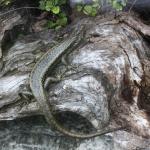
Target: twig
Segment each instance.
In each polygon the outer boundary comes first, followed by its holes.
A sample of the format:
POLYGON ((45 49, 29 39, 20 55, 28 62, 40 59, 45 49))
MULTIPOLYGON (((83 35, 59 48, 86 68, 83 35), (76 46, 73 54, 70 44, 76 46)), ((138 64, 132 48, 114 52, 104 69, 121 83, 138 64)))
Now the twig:
POLYGON ((1 17, 7 14, 18 10, 25 9, 41 9, 38 7, 22 7, 14 9, 8 11, 1 14, 0 13, 0 17, 1 17))
POLYGON ((129 12, 130 13, 133 7, 137 1, 138 0, 134 0, 134 1, 129 9, 128 13, 129 12))
POLYGON ((132 16, 126 15, 124 16, 120 16, 119 21, 123 22, 129 26, 137 31, 138 31, 143 34, 143 35, 148 36, 150 37, 150 26, 143 23, 138 20, 135 20, 132 16))

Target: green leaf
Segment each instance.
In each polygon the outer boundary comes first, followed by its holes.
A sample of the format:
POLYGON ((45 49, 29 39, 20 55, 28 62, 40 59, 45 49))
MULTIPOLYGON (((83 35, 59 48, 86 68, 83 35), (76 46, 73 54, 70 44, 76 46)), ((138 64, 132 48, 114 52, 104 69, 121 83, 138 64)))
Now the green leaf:
POLYGON ((60 10, 60 7, 59 6, 56 6, 52 7, 51 11, 55 14, 59 14, 60 10))
POLYGON ((62 26, 56 26, 55 29, 56 30, 60 29, 62 26))
POLYGON ((92 11, 90 15, 92 16, 96 16, 97 12, 98 12, 97 8, 92 8, 92 11))
POLYGON ((114 8, 119 11, 120 10, 124 9, 123 8, 121 4, 120 4, 115 0, 113 2, 113 8, 114 8))
POLYGON ((41 10, 45 10, 45 5, 46 5, 45 1, 42 0, 38 3, 40 3, 39 7, 41 10))
POLYGON ((92 6, 90 5, 86 5, 83 10, 84 13, 88 15, 91 14, 92 10, 92 6))
POLYGON ((52 21, 48 21, 47 23, 47 27, 50 28, 55 28, 56 25, 57 24, 52 21))
POLYGON ((59 0, 53 0, 53 4, 54 6, 59 4, 59 0))
POLYGON ((64 18, 59 18, 56 22, 57 25, 65 26, 67 23, 67 17, 62 17, 64 18))
POLYGON ((62 12, 61 12, 58 14, 59 18, 63 18, 66 17, 66 14, 62 12))
POLYGON ((59 5, 63 5, 67 3, 67 0, 59 0, 59 5))
POLYGON ((46 6, 45 7, 46 11, 50 11, 53 7, 53 5, 52 1, 46 1, 46 6))
MULTIPOLYGON (((50 28, 54 28, 56 29, 61 28, 61 27, 66 25, 68 21, 67 18, 66 14, 63 12, 62 12, 61 8, 65 6, 62 5, 66 5, 67 1, 68 0, 40 0, 40 7, 39 5, 40 9, 48 11, 52 13, 53 21, 51 21, 51 20, 47 22, 47 27, 50 28)), ((2 0, 2 1, 6 1, 7 0, 2 0)), ((11 0, 8 0, 9 1, 11 0)))
POLYGON ((78 12, 81 12, 83 8, 83 6, 79 5, 76 6, 78 12))
POLYGON ((99 3, 95 3, 91 6, 95 8, 100 8, 100 4, 99 3))
POLYGON ((112 5, 112 7, 119 11, 120 10, 122 10, 124 6, 125 7, 127 3, 127 0, 109 0, 109 1, 112 5))
POLYGON ((95 4, 93 8, 93 5, 86 5, 83 10, 84 14, 92 16, 96 16, 96 15, 98 11, 99 5, 97 5, 97 8, 95 4))

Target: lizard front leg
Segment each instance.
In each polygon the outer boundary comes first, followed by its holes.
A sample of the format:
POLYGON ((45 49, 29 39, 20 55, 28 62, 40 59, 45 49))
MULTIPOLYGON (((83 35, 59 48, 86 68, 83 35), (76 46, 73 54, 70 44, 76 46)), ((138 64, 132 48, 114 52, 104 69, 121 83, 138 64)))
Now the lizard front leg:
POLYGON ((23 100, 25 104, 28 104, 31 100, 33 97, 33 96, 32 92, 31 92, 29 87, 25 84, 21 84, 23 85, 20 85, 18 95, 21 97, 19 98, 23 100))
POLYGON ((55 83, 60 81, 61 79, 62 78, 52 77, 47 77, 44 83, 44 88, 46 89, 50 83, 55 83))

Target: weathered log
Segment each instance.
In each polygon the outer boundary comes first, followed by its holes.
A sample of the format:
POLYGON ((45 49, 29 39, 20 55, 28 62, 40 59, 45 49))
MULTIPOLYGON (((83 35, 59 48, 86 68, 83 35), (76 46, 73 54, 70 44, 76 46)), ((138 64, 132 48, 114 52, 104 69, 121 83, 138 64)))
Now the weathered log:
POLYGON ((26 31, 27 23, 27 18, 21 16, 19 13, 14 12, 12 13, 8 13, 5 17, 5 15, 0 16, 0 60, 2 57, 2 49, 6 49, 9 48, 12 43, 13 42, 14 42, 18 35, 23 33, 24 31, 24 34, 27 30, 26 31))
MULTIPOLYGON (((133 28, 132 23, 119 19, 115 19, 111 16, 105 18, 98 16, 95 18, 84 18, 77 23, 73 23, 70 27, 72 29, 76 26, 84 24, 86 29, 85 37, 88 42, 82 44, 71 53, 67 55, 67 62, 73 66, 65 72, 66 66, 61 62, 58 64, 53 72, 49 72, 49 76, 57 76, 62 74, 62 81, 49 85, 47 89, 49 101, 54 105, 54 114, 59 121, 67 128, 88 132, 98 129, 102 129, 107 126, 117 127, 126 125, 129 129, 128 133, 124 131, 119 131, 100 138, 100 137, 85 141, 78 141, 64 137, 56 137, 52 138, 54 136, 63 136, 58 133, 52 132, 47 124, 43 122, 37 127, 36 123, 30 122, 35 125, 28 130, 26 124, 22 130, 20 124, 17 129, 21 130, 20 133, 14 133, 16 131, 15 127, 8 127, 9 131, 15 130, 11 135, 24 136, 25 133, 34 133, 30 136, 32 140, 36 130, 38 128, 42 135, 38 135, 37 140, 45 136, 45 132, 48 140, 51 136, 51 143, 55 146, 46 146, 46 148, 57 149, 57 146, 61 146, 60 142, 63 142, 64 149, 83 149, 84 145, 88 150, 90 147, 89 140, 91 144, 98 144, 97 147, 100 147, 99 142, 101 142, 104 149, 111 149, 113 144, 115 144, 114 149, 133 149, 137 147, 148 147, 150 143, 143 138, 140 139, 137 135, 150 137, 150 131, 148 116, 149 107, 138 107, 141 102, 140 97, 142 89, 150 86, 149 83, 148 71, 145 71, 145 67, 149 69, 149 46, 141 34, 145 26, 133 28), (118 142, 115 142, 119 139, 123 142, 133 134, 134 135, 133 139, 137 142, 134 146, 132 142, 128 141, 126 147, 118 142), (58 138, 59 145, 53 142, 58 138), (67 146, 63 141, 67 139, 67 146), (109 143, 106 141, 108 140, 112 141, 109 143), (144 85, 145 82, 149 84, 144 85)), ((34 115, 42 115, 42 114, 35 99, 31 96, 28 101, 19 94, 26 90, 29 93, 29 78, 30 72, 33 66, 49 47, 58 42, 61 39, 56 39, 56 33, 48 32, 40 32, 28 36, 24 36, 17 40, 11 48, 7 50, 3 56, 3 61, 4 65, 0 73, 1 76, 0 81, 0 120, 13 120, 19 118, 28 117, 34 115)), ((19 147, 30 147, 28 142, 18 140, 22 145, 16 145, 19 147)), ((44 148, 45 145, 41 142, 36 142, 44 148)), ((11 142, 12 136, 6 136, 11 142)), ((2 137, 2 141, 6 141, 3 135, 2 137)), ((142 24, 140 20, 138 20, 140 26, 142 24)), ((33 142, 31 148, 35 148, 33 142)), ((134 18, 132 20, 134 23, 134 18)), ((62 147, 58 149, 63 149, 62 147)))

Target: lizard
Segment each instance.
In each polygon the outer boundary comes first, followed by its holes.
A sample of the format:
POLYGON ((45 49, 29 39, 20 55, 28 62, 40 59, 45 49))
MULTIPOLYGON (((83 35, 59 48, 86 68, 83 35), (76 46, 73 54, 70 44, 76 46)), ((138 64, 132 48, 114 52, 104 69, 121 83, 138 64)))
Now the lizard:
POLYGON ((70 47, 73 47, 73 43, 74 45, 76 41, 81 41, 82 37, 80 31, 77 32, 80 34, 79 37, 77 33, 76 33, 55 47, 54 47, 46 52, 39 60, 35 65, 32 70, 30 76, 30 87, 33 94, 33 95, 39 104, 41 110, 48 124, 52 125, 55 129, 64 134, 68 136, 76 138, 80 138, 84 139, 102 135, 122 129, 124 128, 122 127, 115 128, 111 129, 108 129, 103 131, 99 131, 95 133, 85 134, 83 134, 71 132, 66 129, 60 125, 59 124, 55 118, 52 113, 52 106, 53 105, 49 104, 47 97, 46 99, 46 93, 44 90, 44 82, 47 71, 49 70, 51 71, 57 62, 61 57, 64 54, 71 50, 70 47))

